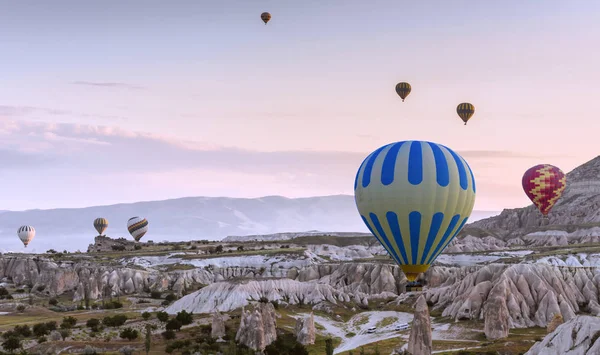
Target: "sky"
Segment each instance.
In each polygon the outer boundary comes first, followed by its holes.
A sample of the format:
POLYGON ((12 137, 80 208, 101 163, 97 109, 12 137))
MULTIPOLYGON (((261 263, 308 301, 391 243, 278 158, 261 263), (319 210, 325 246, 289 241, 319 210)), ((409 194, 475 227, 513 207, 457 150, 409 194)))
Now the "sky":
POLYGON ((530 205, 520 185, 523 171, 538 163, 552 163, 567 172, 599 155, 600 64, 600 1, 465 1, 331 0, 276 1, 140 0, 68 1, 0 0, 0 177, 0 210, 88 206, 192 196, 256 197, 270 195, 296 197, 353 193, 354 176, 362 160, 376 148, 395 141, 418 139, 444 144, 461 154, 471 165, 479 186, 475 210, 497 210, 530 205), (465 127, 455 113, 456 104, 467 101, 474 104, 477 112, 465 127), (403 104, 393 89, 398 81, 410 81, 413 91, 403 104), (266 27, 260 19, 262 11, 269 11, 273 17, 266 27))

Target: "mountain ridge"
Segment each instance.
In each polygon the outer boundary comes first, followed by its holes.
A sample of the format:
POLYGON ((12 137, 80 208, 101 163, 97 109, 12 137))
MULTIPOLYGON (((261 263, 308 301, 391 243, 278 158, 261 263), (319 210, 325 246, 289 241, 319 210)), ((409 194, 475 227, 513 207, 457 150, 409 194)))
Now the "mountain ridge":
MULTIPOLYGON (((24 250, 15 234, 19 225, 33 225, 36 229, 36 236, 26 251, 44 251, 51 248, 57 249, 56 244, 64 245, 71 250, 79 249, 84 250, 97 234, 92 225, 93 220, 98 217, 107 218, 109 223, 106 236, 131 238, 126 228, 126 220, 133 216, 146 217, 149 223, 149 231, 142 241, 181 240, 197 240, 201 239, 220 240, 229 236, 260 235, 318 230, 329 232, 369 232, 358 215, 353 195, 335 195, 293 198, 273 195, 256 198, 212 197, 201 196, 170 199, 155 201, 146 201, 80 208, 36 209, 24 211, 7 211, 0 214, 0 237, 3 241, 3 249, 24 250)), ((477 218, 478 214, 489 215, 498 212, 484 211, 474 211, 473 218, 477 218)))

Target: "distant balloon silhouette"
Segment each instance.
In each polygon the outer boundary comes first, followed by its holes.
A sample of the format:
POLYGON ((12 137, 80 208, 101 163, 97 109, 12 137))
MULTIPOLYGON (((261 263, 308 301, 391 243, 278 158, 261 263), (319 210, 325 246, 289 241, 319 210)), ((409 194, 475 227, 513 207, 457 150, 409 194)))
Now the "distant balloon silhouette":
POLYGON ((103 218, 96 218, 93 223, 94 228, 96 229, 99 234, 99 235, 103 235, 108 226, 108 222, 107 219, 103 218))
POLYGON ((376 150, 365 159, 358 170, 355 181, 355 199, 358 210, 365 224, 404 272, 409 281, 415 281, 419 274, 426 271, 464 226, 473 209, 476 195, 474 176, 467 162, 451 149, 439 144, 423 141, 403 141, 386 145, 376 150))
POLYGON ((463 120, 465 125, 466 125, 468 120, 472 117, 475 111, 475 109, 473 105, 469 103, 462 103, 457 106, 457 113, 459 117, 463 120))
POLYGON ((30 226, 22 226, 17 230, 17 234, 20 240, 21 240, 25 247, 27 247, 30 242, 32 241, 35 236, 36 232, 34 227, 30 226))
POLYGON ((411 90, 411 86, 409 83, 405 82, 401 82, 397 84, 395 88, 396 92, 401 98, 404 103, 405 98, 410 94, 411 90))
POLYGON ((265 24, 266 26, 267 22, 269 22, 271 18, 271 14, 268 12, 264 12, 261 14, 261 18, 265 24))
POLYGON ((133 217, 128 220, 127 227, 129 232, 136 241, 138 241, 147 233, 148 229, 148 222, 145 218, 137 217, 133 217))

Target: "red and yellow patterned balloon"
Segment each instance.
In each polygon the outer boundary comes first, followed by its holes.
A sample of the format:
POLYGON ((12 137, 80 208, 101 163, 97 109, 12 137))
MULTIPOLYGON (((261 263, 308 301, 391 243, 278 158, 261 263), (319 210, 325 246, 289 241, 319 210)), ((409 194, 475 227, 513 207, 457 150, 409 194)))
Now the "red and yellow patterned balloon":
POLYGON ((543 216, 547 216, 551 209, 561 196, 566 186, 566 175, 558 168, 549 164, 541 164, 530 168, 524 174, 522 180, 522 185, 525 192, 528 197, 539 209, 543 216))

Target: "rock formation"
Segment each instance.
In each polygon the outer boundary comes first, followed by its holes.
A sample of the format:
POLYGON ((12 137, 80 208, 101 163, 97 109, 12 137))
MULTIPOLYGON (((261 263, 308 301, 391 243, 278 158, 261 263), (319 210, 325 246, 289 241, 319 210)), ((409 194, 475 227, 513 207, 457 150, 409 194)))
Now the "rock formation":
POLYGON ((276 319, 274 307, 271 303, 259 303, 254 309, 253 311, 246 310, 242 310, 241 322, 235 338, 236 341, 245 345, 254 350, 262 351, 270 344, 275 341, 277 337, 276 328, 276 319))
POLYGON ((219 339, 225 336, 226 335, 225 322, 225 318, 221 313, 217 312, 216 312, 212 314, 212 324, 211 337, 214 339, 219 339))
POLYGON ((429 311, 425 297, 422 294, 416 301, 414 316, 407 349, 410 354, 417 355, 430 355, 432 352, 432 332, 429 311))
POLYGON ((569 355, 600 354, 600 318, 589 316, 577 316, 569 321, 560 325, 555 331, 547 335, 541 342, 537 342, 525 355, 569 355))
POLYGON ((303 345, 315 344, 316 333, 314 321, 314 315, 312 311, 309 316, 305 317, 301 317, 296 320, 295 333, 297 341, 303 345))
MULTIPOLYGON (((488 297, 483 310, 484 316, 484 332, 487 339, 494 340, 508 337, 509 331, 509 317, 510 317, 506 301, 508 297, 507 293, 511 289, 505 284, 509 281, 505 279, 493 287, 489 293, 488 297)), ((484 285, 489 285, 489 282, 484 285)))
MULTIPOLYGON (((94 243, 89 245, 87 252, 113 252, 119 250, 124 250, 131 251, 135 249, 136 244, 133 240, 129 240, 124 238, 112 238, 104 236, 95 236, 94 243)), ((145 243, 138 243, 141 244, 147 244, 145 243)))
MULTIPOLYGON (((488 315, 505 324, 503 319, 507 316, 508 328, 534 327, 532 326, 546 327, 557 312, 567 321, 573 318, 580 309, 580 306, 595 315, 600 311, 598 286, 600 282, 600 273, 594 268, 560 268, 544 264, 525 264, 507 265, 493 264, 476 269, 462 278, 448 278, 446 282, 438 287, 429 289, 426 295, 429 302, 433 303, 435 308, 444 309, 443 316, 450 316, 456 319, 482 319, 488 315)), ((489 327, 489 333, 493 338, 494 329, 489 327)))

